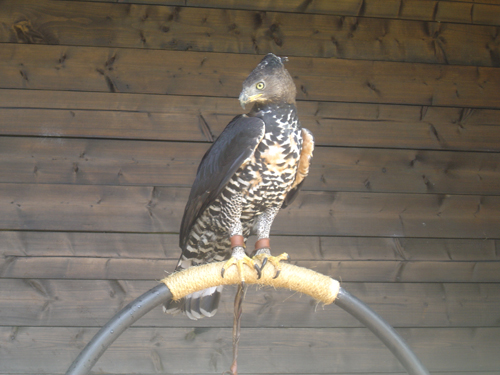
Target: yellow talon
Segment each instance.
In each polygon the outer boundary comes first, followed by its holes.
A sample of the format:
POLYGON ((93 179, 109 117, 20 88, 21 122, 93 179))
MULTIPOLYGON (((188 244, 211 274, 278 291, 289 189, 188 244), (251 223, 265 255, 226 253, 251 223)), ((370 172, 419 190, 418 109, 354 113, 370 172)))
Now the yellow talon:
POLYGON ((255 258, 261 262, 260 271, 262 271, 262 270, 267 263, 267 262, 271 263, 274 267, 276 271, 276 275, 272 278, 276 279, 279 275, 281 271, 281 266, 280 262, 284 260, 289 261, 290 259, 289 255, 287 253, 283 253, 280 255, 276 256, 272 256, 266 253, 261 253, 259 254, 254 256, 254 260, 255 258))
POLYGON ((221 277, 224 277, 225 270, 229 268, 230 266, 234 265, 237 267, 238 273, 240 276, 241 282, 243 283, 245 282, 243 269, 244 265, 246 265, 252 269, 254 269, 260 274, 258 266, 257 267, 254 261, 254 260, 245 255, 240 259, 239 259, 235 257, 231 257, 224 265, 221 270, 221 277))

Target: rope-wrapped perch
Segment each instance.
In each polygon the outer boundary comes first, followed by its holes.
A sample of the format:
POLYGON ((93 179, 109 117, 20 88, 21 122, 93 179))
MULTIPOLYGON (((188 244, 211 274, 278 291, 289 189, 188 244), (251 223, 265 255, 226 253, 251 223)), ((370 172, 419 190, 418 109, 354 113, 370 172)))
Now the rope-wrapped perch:
MULTIPOLYGON (((306 294, 325 304, 330 304, 336 299, 340 286, 338 281, 326 276, 311 270, 286 263, 281 263, 281 271, 278 277, 274 278, 276 271, 272 265, 266 265, 262 270, 262 275, 260 279, 257 279, 257 272, 249 267, 245 266, 243 268, 245 284, 271 285, 276 288, 285 288, 306 294)), ((224 277, 221 277, 221 270, 226 262, 217 262, 190 268, 170 275, 161 281, 167 285, 171 292, 175 301, 189 294, 203 289, 220 285, 232 285, 241 283, 241 278, 235 266, 234 265, 225 270, 224 277)))
MULTIPOLYGON (((220 274, 224 262, 195 267, 173 274, 162 280, 161 284, 155 287, 128 304, 109 321, 99 331, 86 346, 70 366, 65 375, 88 375, 96 362, 109 346, 132 324, 152 309, 170 299, 179 299, 190 293, 212 286, 234 284, 239 284, 241 279, 237 272, 236 267, 228 267, 223 279, 220 274)), ((362 322, 389 348, 411 375, 429 375, 429 373, 402 338, 390 325, 363 303, 340 287, 337 281, 313 271, 283 263, 281 272, 278 278, 274 279, 275 271, 273 265, 264 267, 261 279, 257 280, 256 271, 244 266, 244 275, 246 283, 267 285, 295 290, 309 295, 326 304, 334 302, 339 306, 362 322)))

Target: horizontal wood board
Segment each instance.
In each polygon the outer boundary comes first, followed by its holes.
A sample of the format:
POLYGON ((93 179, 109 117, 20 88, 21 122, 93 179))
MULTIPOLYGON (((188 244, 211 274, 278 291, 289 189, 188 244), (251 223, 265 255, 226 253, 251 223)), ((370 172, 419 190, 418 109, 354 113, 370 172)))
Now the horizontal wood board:
MULTIPOLYGON (((461 375, 464 373, 462 372, 451 371, 453 372, 433 372, 433 375, 461 375)), ((468 372, 467 375, 497 375, 497 372, 484 372, 468 372)), ((407 375, 407 372, 384 372, 382 373, 377 373, 377 375, 407 375)), ((296 374, 299 375, 332 375, 334 374, 322 372, 318 374, 318 372, 314 374, 309 373, 307 374, 296 374)), ((335 375, 353 375, 353 373, 341 373, 335 372, 335 375)), ((196 375, 203 375, 214 374, 212 373, 208 373, 196 372, 196 375)), ((372 373, 356 373, 356 375, 372 375, 372 373)), ((147 373, 141 372, 141 375, 152 375, 158 373, 147 373)), ((239 374, 250 374, 248 375, 254 374, 254 372, 242 373, 244 372, 239 372, 239 374)), ((135 374, 128 374, 122 373, 121 375, 137 375, 135 374)), ((38 373, 34 374, 24 374, 27 375, 38 375, 38 373)))
MULTIPOLYGON (((0 88, 21 89, 116 92, 236 97, 241 89, 241 83, 262 57, 253 55, 156 50, 40 45, 0 43, 0 88), (143 69, 144 61, 148 61, 148 69, 143 69)), ((489 67, 444 65, 382 61, 368 61, 297 57, 290 60, 287 66, 295 80, 299 99, 310 100, 403 104, 500 108, 500 69, 489 67)))
MULTIPOLYGON (((7 1, 0 3, 0 374, 63 374, 84 345, 110 317, 173 270, 179 256, 178 231, 183 210, 199 159, 232 117, 243 112, 236 101, 244 79, 267 51, 289 56, 287 66, 298 88, 298 110, 302 125, 315 133, 316 148, 311 171, 298 200, 276 218, 271 241, 273 253, 289 252, 292 262, 339 279, 344 288, 364 301, 398 330, 434 375, 490 375, 498 373, 500 305, 500 215, 498 159, 500 148, 500 4, 493 0, 459 1, 414 0, 266 1, 191 0, 7 1)), ((239 373, 400 375, 404 370, 384 346, 356 320, 336 306, 321 306, 309 297, 287 291, 251 287, 244 306, 239 373)), ((217 316, 193 322, 181 315, 165 316, 159 307, 150 312, 111 347, 94 369, 95 373, 130 374, 176 373, 189 374, 222 373, 231 363, 232 301, 236 288, 227 287, 217 316)))
POLYGON ((111 3, 43 2, 32 0, 22 0, 0 7, 0 22, 3 26, 0 35, 0 42, 11 42, 111 47, 224 52, 250 54, 264 54, 269 52, 292 56, 329 57, 348 59, 419 62, 424 63, 443 63, 455 65, 500 66, 500 47, 495 26, 446 23, 441 20, 437 22, 415 21, 381 18, 353 17, 297 13, 261 12, 212 8, 147 6, 111 3))
MULTIPOLYGON (((330 14, 346 16, 373 17, 379 18, 402 19, 459 23, 499 25, 499 17, 500 11, 496 0, 471 1, 467 0, 463 1, 403 0, 387 0, 383 2, 376 0, 339 0, 334 2, 326 0, 312 0, 305 3, 301 0, 279 0, 270 2, 263 0, 252 0, 235 2, 231 0, 220 0, 207 2, 202 0, 119 0, 123 3, 179 6, 206 7, 228 9, 243 9, 259 11, 279 11, 312 14, 330 14)), ((116 0, 87 0, 112 3, 116 0)))
MULTIPOLYGON (((210 144, 192 143, 101 140, 85 140, 53 138, 0 137, 0 183, 104 185, 184 186, 189 188, 193 182, 199 162, 210 144)), ((500 153, 451 152, 412 150, 393 150, 366 148, 316 147, 309 176, 304 185, 303 190, 335 191, 466 194, 500 195, 500 153)))
MULTIPOLYGON (((499 240, 485 239, 423 238, 371 237, 340 237, 284 236, 274 235, 273 244, 278 251, 286 251, 295 260, 317 261, 326 260, 344 261, 348 260, 425 261, 500 261, 499 240)), ((178 234, 146 233, 73 232, 23 231, 6 231, 0 231, 0 256, 5 257, 25 256, 70 257, 96 257, 129 259, 133 258, 178 260, 179 255, 178 234)), ((253 237, 248 242, 251 246, 253 237)))
MULTIPOLYGON (((315 328, 301 329, 249 328, 244 331, 240 342, 239 367, 242 371, 258 373, 262 371, 278 373, 321 373, 326 368, 334 372, 356 371, 361 372, 400 372, 404 370, 396 359, 372 333, 364 328, 315 328), (255 357, 261 359, 259 366, 255 365, 255 357)), ((221 372, 227 369, 231 362, 231 328, 153 328, 139 327, 127 330, 104 355, 96 365, 95 370, 102 372, 143 372, 147 373, 167 371, 175 373, 221 372)), ((398 330, 431 371, 473 371, 478 368, 487 371, 496 371, 500 365, 498 339, 500 328, 402 328, 398 330), (462 345, 465 340, 472 345, 462 345), (429 337, 440 338, 429 341, 429 337)), ((46 327, 0 327, 0 336, 9 339, 3 346, 3 351, 9 354, 2 362, 2 368, 12 373, 23 371, 33 372, 41 367, 53 373, 63 373, 71 361, 96 332, 95 328, 62 327, 57 329, 46 327), (25 361, 27 354, 32 361, 25 361)))
MULTIPOLYGON (((0 317, 3 326, 36 326, 100 327, 113 315, 134 299, 157 284, 155 280, 133 280, 111 279, 107 280, 47 279, 4 279, 0 280, 0 317), (12 292, 24 297, 13 298, 12 292)), ((498 326, 500 303, 500 285, 493 283, 363 283, 345 281, 343 287, 370 305, 373 309, 395 327, 483 327, 498 326)), ((243 327, 304 328, 362 327, 361 323, 335 305, 322 306, 308 296, 281 289, 253 287, 248 290, 244 306, 243 327)), ((134 327, 232 327, 233 302, 236 287, 225 287, 218 312, 213 318, 196 321, 187 321, 183 315, 166 316, 160 308, 153 310, 135 323, 134 327)))
MULTIPOLYGON (((500 262, 464 262, 408 261, 291 261, 295 265, 311 269, 339 280, 350 282, 495 282, 500 282, 500 262)), ((0 262, 0 277, 22 279, 28 278, 55 279, 72 279, 97 280, 128 279, 145 280, 153 278, 160 279, 167 276, 177 266, 177 260, 143 259, 83 258, 35 257, 9 257, 0 262)))
MULTIPOLYGON (((129 139, 209 142, 212 138, 217 137, 231 119, 242 112, 235 98, 218 98, 190 96, 132 94, 122 93, 95 93, 37 90, 0 89, 0 113, 3 119, 0 123, 0 134, 25 136, 129 139)), ((500 151, 500 111, 488 109, 353 103, 298 101, 298 110, 302 125, 314 133, 316 145, 333 146, 479 151, 500 151)))
MULTIPOLYGON (((282 211, 275 220, 272 233, 277 234, 364 236, 373 236, 461 238, 499 238, 500 196, 430 194, 419 194, 352 192, 323 192, 303 191, 293 204, 282 211)), ((189 188, 171 187, 28 184, 13 184, 0 184, 0 228, 4 230, 46 230, 114 232, 170 232, 177 233, 184 208, 189 192, 189 188)))

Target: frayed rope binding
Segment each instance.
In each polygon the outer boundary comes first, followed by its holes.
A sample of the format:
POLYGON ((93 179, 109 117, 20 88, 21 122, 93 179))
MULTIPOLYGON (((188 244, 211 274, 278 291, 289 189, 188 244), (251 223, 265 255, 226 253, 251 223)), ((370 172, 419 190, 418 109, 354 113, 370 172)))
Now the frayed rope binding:
MULTIPOLYGON (((337 296, 340 286, 338 281, 309 269, 296 266, 286 263, 281 263, 281 271, 278 277, 274 279, 276 271, 272 265, 266 265, 262 271, 261 279, 257 279, 257 272, 249 267, 244 266, 244 279, 246 284, 255 284, 272 286, 276 288, 284 288, 306 294, 325 304, 329 304, 333 303, 337 296)), ((170 289, 175 301, 189 294, 203 289, 220 285, 231 285, 238 284, 242 281, 237 271, 237 267, 233 266, 229 267, 225 272, 224 277, 221 277, 221 270, 225 262, 217 262, 194 267, 172 274, 161 281, 170 289)))

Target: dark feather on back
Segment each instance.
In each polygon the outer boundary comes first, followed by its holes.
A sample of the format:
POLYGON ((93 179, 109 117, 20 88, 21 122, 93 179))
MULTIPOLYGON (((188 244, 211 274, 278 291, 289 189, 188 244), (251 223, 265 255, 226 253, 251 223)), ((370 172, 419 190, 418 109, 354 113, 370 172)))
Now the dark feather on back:
POLYGON ((198 168, 197 175, 192 187, 181 225, 180 239, 179 243, 181 248, 185 247, 191 229, 197 219, 203 212, 219 195, 230 179, 247 158, 251 156, 263 137, 265 125, 261 119, 240 114, 231 121, 205 154, 198 168))

